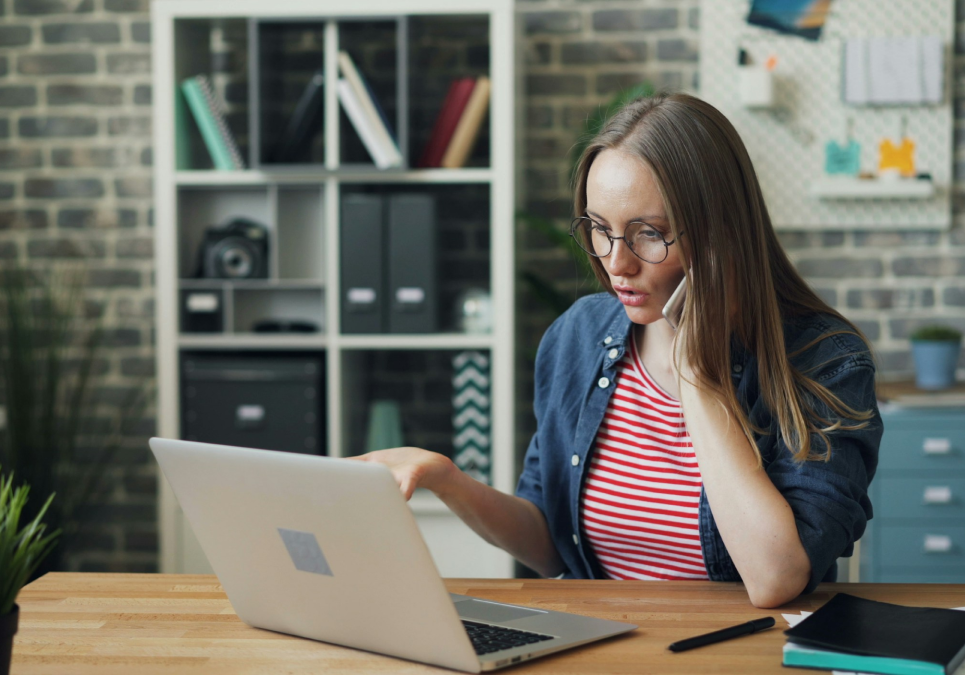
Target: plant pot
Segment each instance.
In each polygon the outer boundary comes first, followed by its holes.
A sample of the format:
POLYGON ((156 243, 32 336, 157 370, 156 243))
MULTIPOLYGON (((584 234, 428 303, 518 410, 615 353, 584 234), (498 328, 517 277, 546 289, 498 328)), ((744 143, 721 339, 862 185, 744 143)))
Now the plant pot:
POLYGON ((916 386, 921 389, 936 390, 945 389, 954 385, 956 368, 961 347, 961 341, 912 341, 912 352, 916 374, 916 386))
POLYGON ((19 618, 19 606, 14 603, 12 611, 4 615, 0 616, 0 675, 9 675, 13 644, 13 640, 18 628, 19 618))

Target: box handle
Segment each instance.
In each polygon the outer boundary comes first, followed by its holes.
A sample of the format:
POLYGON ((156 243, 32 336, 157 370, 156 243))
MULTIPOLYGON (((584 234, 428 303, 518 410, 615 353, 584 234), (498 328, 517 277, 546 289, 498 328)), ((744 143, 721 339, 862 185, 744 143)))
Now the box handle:
POLYGON ((926 534, 924 538, 924 553, 933 553, 946 554, 952 552, 952 540, 950 536, 942 535, 926 534))
POLYGON ((923 501, 924 505, 942 505, 952 503, 952 490, 950 486, 926 486, 924 490, 923 501))
POLYGON ((952 446, 951 442, 949 438, 925 438, 922 447, 924 454, 929 455, 947 455, 951 454, 952 446))

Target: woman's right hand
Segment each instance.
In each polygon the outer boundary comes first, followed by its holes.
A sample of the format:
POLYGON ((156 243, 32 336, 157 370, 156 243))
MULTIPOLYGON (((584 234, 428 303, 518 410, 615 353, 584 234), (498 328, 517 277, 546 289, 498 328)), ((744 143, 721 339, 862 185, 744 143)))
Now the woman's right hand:
POLYGON ((449 458, 441 454, 414 447, 401 447, 367 453, 353 458, 357 460, 382 464, 390 469, 406 500, 410 499, 416 488, 425 488, 437 493, 443 488, 457 469, 449 458))

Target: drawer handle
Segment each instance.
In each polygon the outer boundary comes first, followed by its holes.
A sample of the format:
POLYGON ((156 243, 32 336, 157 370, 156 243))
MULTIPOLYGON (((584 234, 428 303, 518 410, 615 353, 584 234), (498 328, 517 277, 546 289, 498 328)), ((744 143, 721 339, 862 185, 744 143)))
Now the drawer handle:
POLYGON ((950 536, 944 535, 925 535, 924 542, 924 549, 925 553, 949 553, 952 549, 952 540, 950 536))
POLYGON ((922 446, 923 452, 927 455, 946 455, 951 454, 952 446, 950 439, 946 438, 925 438, 922 446))
POLYGON ((923 503, 926 505, 933 505, 948 504, 952 503, 952 491, 950 486, 928 486, 924 488, 923 503))

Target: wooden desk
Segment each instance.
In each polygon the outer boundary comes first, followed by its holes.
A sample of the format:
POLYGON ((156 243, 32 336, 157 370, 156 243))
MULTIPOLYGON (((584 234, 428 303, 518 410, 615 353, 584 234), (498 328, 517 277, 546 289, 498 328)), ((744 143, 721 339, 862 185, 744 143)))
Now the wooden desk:
MULTIPOLYGON (((19 597, 22 618, 13 651, 12 674, 195 673, 401 673, 454 672, 248 627, 237 618, 215 577, 195 575, 57 574, 47 575, 24 589, 19 597)), ((828 584, 779 610, 766 611, 752 607, 742 586, 734 583, 519 580, 446 580, 450 591, 479 597, 636 623, 641 627, 631 634, 517 666, 505 672, 580 673, 788 673, 780 666, 785 624, 779 613, 817 609, 837 591, 895 603, 941 607, 965 606, 965 585, 828 584), (673 641, 768 615, 774 616, 779 623, 770 631, 675 655, 665 648, 673 641)))

